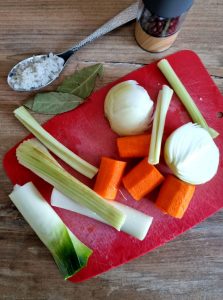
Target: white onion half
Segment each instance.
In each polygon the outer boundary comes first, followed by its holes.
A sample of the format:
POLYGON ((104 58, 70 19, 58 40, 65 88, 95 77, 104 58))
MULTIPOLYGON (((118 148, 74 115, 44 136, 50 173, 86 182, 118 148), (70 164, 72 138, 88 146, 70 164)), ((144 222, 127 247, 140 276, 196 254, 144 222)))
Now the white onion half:
POLYGON ((151 121, 151 117, 153 112, 153 102, 145 89, 141 86, 134 80, 129 80, 118 84, 111 88, 106 97, 104 105, 104 109, 105 115, 108 119, 111 127, 113 131, 122 136, 125 135, 131 135, 138 134, 142 133, 147 130, 151 121))
POLYGON ((202 128, 198 125, 190 122, 182 126, 174 131, 168 138, 165 144, 164 153, 165 161, 169 167, 177 177, 184 181, 195 185, 200 184, 207 182, 213 178, 217 172, 218 167, 219 163, 219 150, 207 130, 202 128))

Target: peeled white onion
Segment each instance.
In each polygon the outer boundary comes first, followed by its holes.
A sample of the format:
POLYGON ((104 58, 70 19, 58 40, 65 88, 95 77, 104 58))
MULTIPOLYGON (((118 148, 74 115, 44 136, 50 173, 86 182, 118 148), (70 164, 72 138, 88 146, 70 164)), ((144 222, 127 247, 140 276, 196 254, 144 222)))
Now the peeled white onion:
POLYGON ((166 141, 164 151, 164 155, 166 163, 173 172, 177 177, 184 181, 195 185, 200 184, 207 182, 213 178, 217 172, 218 167, 219 163, 219 150, 207 130, 203 128, 196 124, 190 122, 182 126, 177 129, 170 135, 166 141))
POLYGON ((131 135, 138 134, 142 133, 147 130, 151 122, 151 118, 153 111, 153 102, 150 98, 146 90, 135 81, 133 80, 128 80, 116 85, 112 88, 111 88, 106 97, 104 105, 104 109, 105 115, 108 119, 111 127, 113 131, 122 136, 125 135, 131 135))

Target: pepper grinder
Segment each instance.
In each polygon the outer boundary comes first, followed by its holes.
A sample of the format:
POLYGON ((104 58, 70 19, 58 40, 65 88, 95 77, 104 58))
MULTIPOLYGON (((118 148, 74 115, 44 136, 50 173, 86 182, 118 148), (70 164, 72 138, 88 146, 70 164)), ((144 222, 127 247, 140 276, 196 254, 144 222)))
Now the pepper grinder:
POLYGON ((140 0, 138 13, 136 23, 135 30, 135 34, 136 40, 141 47, 145 50, 152 52, 161 52, 168 49, 173 43, 176 39, 179 33, 180 29, 188 11, 191 7, 193 3, 193 0, 140 0))

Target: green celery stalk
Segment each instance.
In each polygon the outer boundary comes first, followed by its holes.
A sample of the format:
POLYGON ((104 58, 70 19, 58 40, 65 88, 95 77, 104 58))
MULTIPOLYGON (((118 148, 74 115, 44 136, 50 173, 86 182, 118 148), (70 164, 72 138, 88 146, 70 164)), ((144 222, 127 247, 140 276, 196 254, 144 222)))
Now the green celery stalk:
POLYGON ((111 205, 90 188, 75 178, 59 165, 52 156, 47 150, 48 149, 43 150, 43 146, 36 140, 31 139, 26 141, 19 145, 16 151, 17 158, 20 164, 26 167, 32 171, 40 177, 52 185, 63 194, 82 205, 88 208, 96 213, 104 219, 112 226, 119 231, 124 222, 126 216, 122 212, 111 205))
POLYGON ((215 138, 220 134, 212 128, 209 127, 207 123, 194 101, 177 75, 169 63, 166 59, 163 59, 158 62, 158 67, 166 78, 167 80, 170 84, 187 110, 193 121, 193 122, 198 124, 202 127, 206 129, 212 137, 213 138, 215 138))
POLYGON ((164 130, 166 116, 170 103, 173 94, 173 90, 168 87, 168 86, 164 85, 160 91, 158 95, 157 105, 155 110, 153 124, 149 152, 148 161, 150 164, 155 165, 159 163, 161 148, 162 139, 164 130))
POLYGON ((47 202, 41 195, 32 183, 29 182, 22 186, 16 186, 9 196, 12 201, 23 216, 35 232, 51 253, 62 275, 66 279, 72 276, 86 266, 90 255, 92 254, 92 250, 90 249, 76 238, 73 233, 69 230, 59 217, 47 202))
POLYGON ((93 178, 98 171, 98 169, 87 162, 71 151, 58 141, 43 128, 31 115, 25 108, 26 107, 21 106, 14 111, 15 116, 34 136, 51 151, 61 159, 76 170, 89 178, 93 178))

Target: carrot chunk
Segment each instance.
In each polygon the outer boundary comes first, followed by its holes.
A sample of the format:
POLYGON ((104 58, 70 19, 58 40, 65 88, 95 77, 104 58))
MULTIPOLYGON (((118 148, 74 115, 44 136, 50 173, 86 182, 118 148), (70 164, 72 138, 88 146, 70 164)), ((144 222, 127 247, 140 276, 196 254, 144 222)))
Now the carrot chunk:
POLYGON ((125 187, 127 190, 135 200, 139 200, 154 189, 159 185, 161 184, 164 179, 163 175, 152 165, 151 166, 148 162, 146 157, 128 173, 123 179, 123 183, 125 187))
POLYGON ((156 206, 168 214, 176 218, 182 218, 185 212, 188 207, 191 200, 195 191, 195 186, 191 184, 185 182, 179 179, 172 175, 168 175, 165 180, 160 189, 158 197, 156 201, 156 206))
POLYGON ((151 135, 147 134, 141 134, 143 135, 139 135, 122 137, 117 138, 117 144, 118 150, 120 157, 126 158, 143 157, 147 156, 149 151, 150 139, 151 135))
POLYGON ((121 181, 124 170, 126 166, 126 162, 116 160, 106 157, 102 157, 101 160, 99 171, 97 176, 94 188, 94 191, 104 198, 111 200, 114 200, 117 194, 119 185, 121 181))

